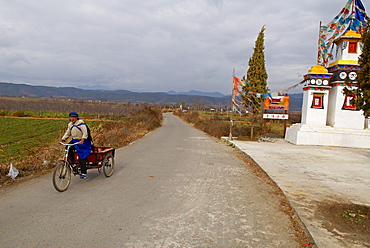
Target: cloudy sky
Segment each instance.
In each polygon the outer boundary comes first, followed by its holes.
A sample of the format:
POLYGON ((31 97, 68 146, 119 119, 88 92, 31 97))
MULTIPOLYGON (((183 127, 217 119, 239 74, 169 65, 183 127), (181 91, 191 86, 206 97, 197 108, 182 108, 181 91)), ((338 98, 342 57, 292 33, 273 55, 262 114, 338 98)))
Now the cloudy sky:
POLYGON ((134 91, 166 92, 172 90, 179 92, 193 90, 212 92, 217 91, 228 95, 231 91, 232 71, 235 67, 235 76, 242 77, 248 68, 248 61, 252 54, 255 41, 262 26, 266 24, 265 39, 265 49, 266 65, 269 77, 268 86, 273 91, 284 89, 299 82, 310 67, 316 64, 317 44, 319 21, 328 24, 340 11, 348 0, 184 0, 180 1, 168 0, 141 1, 135 0, 34 0, 30 1, 18 0, 0 0, 0 81, 5 82, 52 86, 88 86, 101 85, 109 89, 124 89, 134 91))

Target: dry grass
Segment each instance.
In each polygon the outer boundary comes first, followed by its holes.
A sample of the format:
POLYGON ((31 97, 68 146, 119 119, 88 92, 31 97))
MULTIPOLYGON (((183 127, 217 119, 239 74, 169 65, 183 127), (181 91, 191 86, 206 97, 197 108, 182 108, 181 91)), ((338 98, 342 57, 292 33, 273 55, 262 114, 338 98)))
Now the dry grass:
MULTIPOLYGON (((137 139, 141 138, 150 131, 160 126, 163 118, 160 109, 147 106, 146 107, 134 114, 132 117, 125 120, 115 121, 109 120, 100 122, 100 124, 92 127, 91 129, 94 145, 99 146, 109 146, 118 148, 126 145, 137 139)), ((54 166, 53 162, 60 160, 62 158, 64 148, 57 142, 61 139, 58 135, 50 144, 37 150, 30 150, 27 156, 20 158, 12 162, 14 167, 19 170, 19 174, 16 180, 12 180, 11 178, 6 176, 9 169, 9 163, 0 163, 0 186, 12 184, 17 181, 21 181, 27 178, 50 171, 54 166), (51 161, 49 163, 43 161, 51 161)), ((66 120, 65 126, 67 126, 68 121, 66 120)))
MULTIPOLYGON (((217 138, 221 138, 223 136, 230 136, 230 126, 232 135, 240 140, 251 140, 251 115, 245 115, 241 116, 237 114, 228 113, 227 115, 218 112, 206 114, 202 111, 195 111, 195 110, 183 112, 182 110, 178 109, 173 113, 178 116, 195 127, 217 138), (231 127, 231 119, 233 124, 231 127)), ((254 136, 253 140, 257 140, 256 137, 263 136, 268 134, 277 137, 284 137, 284 120, 266 120, 265 131, 263 127, 263 120, 261 114, 257 119, 254 125, 254 136)), ((300 113, 296 112, 289 112, 290 119, 287 122, 287 127, 294 123, 300 122, 300 113)))
MULTIPOLYGON (((216 113, 212 115, 201 114, 197 111, 193 111, 183 112, 180 110, 178 110, 173 113, 178 116, 195 127, 217 138, 221 138, 223 136, 229 136, 230 130, 230 117, 225 116, 221 116, 216 113)), ((250 136, 250 125, 247 117, 243 117, 242 120, 237 121, 233 120, 232 132, 233 136, 242 137, 246 137, 250 136)), ((255 126, 255 132, 260 132, 261 128, 255 126)))

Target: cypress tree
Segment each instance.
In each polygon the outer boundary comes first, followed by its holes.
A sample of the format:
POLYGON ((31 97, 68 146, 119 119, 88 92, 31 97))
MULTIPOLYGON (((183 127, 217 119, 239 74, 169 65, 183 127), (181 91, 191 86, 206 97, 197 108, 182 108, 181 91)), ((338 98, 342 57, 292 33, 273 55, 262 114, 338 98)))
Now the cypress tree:
POLYGON ((358 83, 357 100, 357 107, 363 110, 365 117, 370 117, 370 21, 367 21, 362 34, 362 42, 363 44, 362 49, 362 53, 359 58, 359 62, 360 68, 357 79, 358 83))
POLYGON ((261 109, 263 101, 261 94, 266 94, 268 91, 267 84, 267 80, 268 76, 266 70, 265 63, 264 48, 264 36, 265 26, 263 26, 260 31, 256 40, 253 54, 248 63, 249 67, 246 73, 246 77, 244 79, 245 84, 242 89, 243 92, 242 97, 244 104, 249 110, 251 114, 251 138, 253 138, 254 132, 254 125, 258 115, 261 113, 261 109))

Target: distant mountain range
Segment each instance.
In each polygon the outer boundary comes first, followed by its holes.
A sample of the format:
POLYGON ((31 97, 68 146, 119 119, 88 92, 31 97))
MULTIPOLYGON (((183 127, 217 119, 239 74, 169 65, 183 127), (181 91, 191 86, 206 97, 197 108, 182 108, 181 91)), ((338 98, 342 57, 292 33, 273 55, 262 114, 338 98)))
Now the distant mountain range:
MULTIPOLYGON (((199 91, 179 92, 172 91, 166 92, 135 92, 124 90, 103 90, 99 89, 95 90, 91 89, 85 89, 70 87, 31 86, 31 85, 0 82, 0 96, 26 97, 45 98, 68 99, 83 99, 90 100, 111 101, 134 102, 165 103, 175 104, 184 102, 188 104, 197 103, 202 103, 206 105, 223 106, 231 106, 231 95, 227 95, 217 92, 203 92, 199 91)), ((303 94, 290 94, 291 100, 291 110, 296 111, 300 111, 301 109, 303 94)))
MULTIPOLYGON (((204 92, 192 90, 187 92, 176 92, 172 90, 170 91, 164 93, 166 93, 170 95, 186 95, 201 96, 205 96, 217 98, 222 98, 226 97, 230 98, 231 97, 231 93, 230 95, 225 95, 221 93, 217 92, 204 92)), ((91 85, 93 86, 87 85, 80 85, 82 86, 78 86, 75 88, 86 90, 112 90, 102 85, 91 85)), ((138 93, 149 93, 147 92, 135 92, 138 93)))
POLYGON ((220 93, 217 94, 225 98, 217 97, 212 97, 210 96, 218 93, 206 93, 192 91, 188 94, 177 93, 173 91, 169 93, 161 92, 135 92, 124 90, 90 90, 71 87, 34 86, 23 84, 17 84, 0 82, 0 95, 4 96, 29 97, 67 99, 81 99, 92 100, 111 101, 134 102, 165 103, 180 103, 184 102, 190 104, 195 102, 207 105, 224 106, 230 105, 230 97, 226 97, 220 93))
POLYGON ((226 97, 230 99, 231 95, 225 95, 221 93, 217 92, 204 92, 192 90, 191 91, 185 92, 180 92, 170 91, 166 92, 167 94, 174 95, 186 95, 201 96, 205 96, 217 98, 224 98, 226 97))

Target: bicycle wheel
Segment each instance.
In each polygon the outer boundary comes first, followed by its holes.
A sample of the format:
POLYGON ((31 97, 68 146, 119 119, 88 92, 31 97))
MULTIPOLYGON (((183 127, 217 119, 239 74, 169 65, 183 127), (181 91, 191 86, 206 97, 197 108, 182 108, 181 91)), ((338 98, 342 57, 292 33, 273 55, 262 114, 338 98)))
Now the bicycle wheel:
POLYGON ((70 183, 71 179, 71 170, 69 165, 68 165, 66 161, 59 161, 57 164, 57 165, 54 170, 52 179, 53 183, 53 185, 57 191, 61 192, 65 191, 68 187, 70 183))
POLYGON ((113 158, 112 154, 107 155, 104 159, 103 164, 103 170, 104 174, 106 177, 110 177, 113 173, 114 169, 114 156, 113 158))

